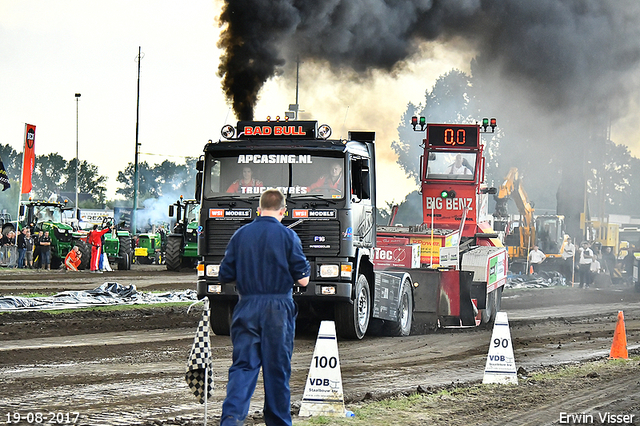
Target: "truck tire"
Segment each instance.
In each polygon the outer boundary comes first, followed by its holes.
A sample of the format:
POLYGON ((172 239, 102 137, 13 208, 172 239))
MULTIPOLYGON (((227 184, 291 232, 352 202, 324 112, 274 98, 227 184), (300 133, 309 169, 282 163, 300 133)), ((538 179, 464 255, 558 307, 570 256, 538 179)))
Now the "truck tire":
POLYGON ((89 269, 90 265, 91 253, 91 247, 85 242, 81 240, 75 240, 74 245, 78 246, 79 250, 81 254, 81 262, 78 268, 80 270, 84 270, 89 269))
POLYGON ((182 237, 178 236, 169 236, 166 248, 165 257, 165 261, 168 271, 179 271, 181 266, 181 259, 182 237))
POLYGON ((213 301, 210 297, 211 321, 211 328, 214 334, 222 336, 222 335, 226 336, 230 335, 231 320, 235 303, 228 301, 213 301))
POLYGON ((481 311, 481 324, 488 327, 493 325, 497 313, 501 307, 501 299, 503 287, 501 286, 487 295, 486 308, 481 311))
POLYGON ((343 338, 352 339, 362 339, 367 330, 371 313, 371 299, 369 283, 364 275, 359 275, 355 287, 354 293, 355 297, 353 303, 343 302, 335 305, 335 313, 337 333, 343 338))
POLYGON ((118 264, 118 270, 130 270, 132 261, 132 252, 131 237, 127 235, 119 237, 119 250, 118 254, 120 258, 118 264))
POLYGON ((411 333, 413 313, 413 297, 410 283, 408 279, 405 279, 402 285, 400 293, 400 303, 398 315, 399 316, 398 321, 386 321, 384 325, 384 334, 391 336, 407 336, 411 333))

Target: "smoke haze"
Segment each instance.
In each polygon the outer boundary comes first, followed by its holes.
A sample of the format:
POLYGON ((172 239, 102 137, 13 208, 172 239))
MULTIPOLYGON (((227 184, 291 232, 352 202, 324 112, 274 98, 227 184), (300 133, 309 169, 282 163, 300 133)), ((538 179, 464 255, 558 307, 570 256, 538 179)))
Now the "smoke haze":
MULTIPOLYGON (((586 155, 598 155, 598 147, 609 136, 610 124, 620 122, 628 128, 633 126, 632 114, 637 113, 640 82, 640 2, 633 0, 545 0, 527 1, 505 0, 373 0, 369 1, 337 0, 319 2, 307 0, 280 0, 269 2, 235 0, 225 2, 220 20, 223 30, 219 45, 224 51, 218 72, 223 79, 223 89, 238 119, 252 119, 260 90, 266 81, 281 74, 286 66, 300 58, 305 68, 322 67, 329 69, 339 88, 349 86, 352 93, 366 84, 371 85, 381 74, 396 75, 429 57, 435 46, 444 46, 454 55, 474 57, 468 66, 476 87, 482 114, 496 116, 503 135, 498 175, 516 166, 527 176, 527 190, 539 206, 557 207, 559 213, 574 217, 581 211, 586 155)), ((379 130, 380 122, 371 120, 373 130, 379 130)), ((615 142, 631 145, 637 141, 623 140, 615 142)), ((372 115, 379 105, 369 103, 372 115)), ((422 91, 429 86, 426 80, 424 86, 412 89, 422 91)))
POLYGON ((219 21, 225 26, 218 45, 225 51, 219 69, 224 89, 239 119, 250 119, 261 88, 265 81, 276 74, 286 62, 296 58, 326 61, 334 70, 349 68, 365 75, 373 69, 392 71, 400 67, 418 51, 421 43, 427 41, 447 42, 459 38, 476 51, 478 71, 497 73, 494 77, 515 82, 533 96, 536 104, 546 108, 581 109, 625 111, 629 89, 637 89, 638 79, 629 79, 627 73, 636 70, 640 56, 640 3, 632 0, 576 0, 572 1, 544 0, 529 2, 510 0, 479 1, 467 0, 429 1, 424 0, 370 1, 335 0, 331 1, 280 0, 268 2, 253 0, 226 1, 219 21))

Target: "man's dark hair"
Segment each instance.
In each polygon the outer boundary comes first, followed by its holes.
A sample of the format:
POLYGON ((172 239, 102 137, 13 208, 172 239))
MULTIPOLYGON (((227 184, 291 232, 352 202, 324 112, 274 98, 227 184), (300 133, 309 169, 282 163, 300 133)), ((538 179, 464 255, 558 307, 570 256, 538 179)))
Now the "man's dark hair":
POLYGON ((93 228, 93 230, 97 230, 98 226, 99 225, 94 225, 93 228))
POLYGON ((277 189, 269 189, 261 194, 259 205, 261 209, 266 210, 279 210, 285 207, 285 199, 283 194, 277 189))

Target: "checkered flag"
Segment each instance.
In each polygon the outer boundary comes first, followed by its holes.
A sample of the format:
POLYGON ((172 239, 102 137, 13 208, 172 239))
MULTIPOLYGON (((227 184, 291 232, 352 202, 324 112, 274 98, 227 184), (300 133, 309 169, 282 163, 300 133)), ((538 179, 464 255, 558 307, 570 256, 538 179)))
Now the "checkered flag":
POLYGON ((204 301, 204 309, 202 318, 198 326, 194 341, 188 361, 185 377, 187 383, 193 393, 201 404, 206 403, 207 399, 211 397, 214 388, 211 355, 211 348, 209 332, 210 326, 209 315, 209 300, 205 296, 204 301), (205 396, 205 376, 207 383, 207 393, 205 396))

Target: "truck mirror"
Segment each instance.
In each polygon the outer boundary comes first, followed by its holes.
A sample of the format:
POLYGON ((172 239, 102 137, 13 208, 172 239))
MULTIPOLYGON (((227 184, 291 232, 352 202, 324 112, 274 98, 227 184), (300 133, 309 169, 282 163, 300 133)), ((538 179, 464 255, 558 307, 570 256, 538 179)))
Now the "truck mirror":
POLYGON ((25 213, 25 207, 24 205, 20 205, 19 212, 20 216, 23 216, 25 213))
POLYGON ((204 169, 204 161, 202 159, 198 159, 196 163, 196 170, 200 172, 202 172, 204 169))
POLYGON ((201 171, 196 174, 196 179, 195 192, 194 197, 199 204, 201 201, 201 194, 202 184, 203 174, 201 171))
POLYGON ((169 217, 173 217, 174 215, 174 205, 170 205, 169 208, 169 217))

